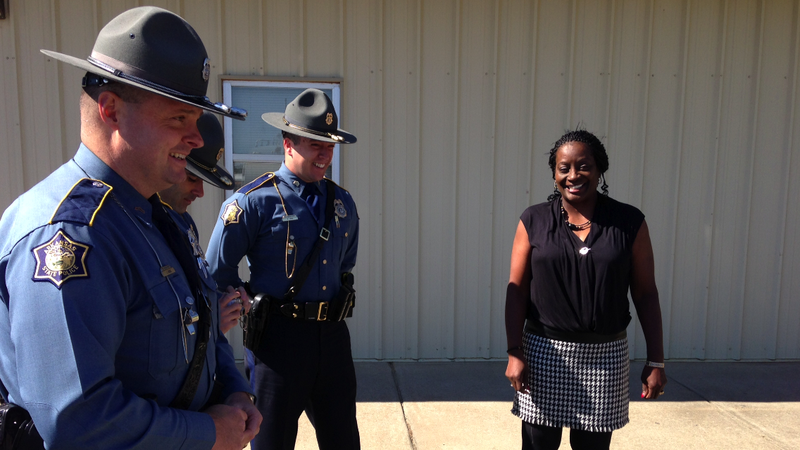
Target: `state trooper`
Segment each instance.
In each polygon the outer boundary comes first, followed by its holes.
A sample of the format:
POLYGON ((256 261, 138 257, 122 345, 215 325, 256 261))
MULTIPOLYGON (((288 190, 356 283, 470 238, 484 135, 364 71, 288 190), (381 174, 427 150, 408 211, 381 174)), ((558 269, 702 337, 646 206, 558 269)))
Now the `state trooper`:
MULTIPOLYGON (((189 205, 195 200, 204 196, 204 182, 221 189, 229 189, 233 187, 233 178, 218 162, 224 152, 224 137, 223 130, 215 115, 205 111, 197 121, 197 126, 204 143, 203 147, 193 149, 186 158, 186 179, 158 192, 163 204, 169 208, 175 222, 182 234, 186 235, 191 245, 192 252, 201 270, 206 271, 208 266, 200 241, 197 227, 192 217, 187 211, 189 205)), ((236 289, 228 285, 225 292, 219 291, 220 329, 223 335, 238 324, 241 313, 249 309, 250 303, 246 291, 242 286, 236 289)))
POLYGON ((277 172, 264 174, 241 188, 224 203, 209 244, 208 259, 213 275, 220 285, 242 286, 237 267, 245 255, 249 262, 251 298, 269 301, 269 323, 255 353, 254 381, 257 398, 256 405, 263 415, 262 432, 250 443, 253 450, 294 448, 300 416, 304 409, 315 428, 320 449, 359 449, 360 443, 356 415, 356 382, 348 329, 344 319, 353 307, 352 270, 356 261, 359 227, 356 206, 349 192, 324 177, 331 163, 335 144, 356 143, 356 136, 338 128, 338 118, 330 99, 319 89, 307 89, 291 102, 283 113, 265 113, 261 119, 283 132, 284 161, 277 172))
POLYGON ((210 68, 207 52, 193 28, 177 15, 156 7, 139 7, 124 12, 102 27, 90 57, 82 59, 43 49, 42 53, 87 71, 80 100, 82 142, 73 158, 16 200, 0 219, 0 366, 3 398, 28 410, 47 448, 240 449, 258 432, 261 416, 253 404, 252 390, 236 368, 231 348, 218 329, 219 317, 214 282, 192 256, 190 248, 159 201, 156 192, 183 180, 189 151, 204 144, 195 124, 203 109, 241 119, 247 112, 209 101, 206 95, 210 68), (211 398, 217 385, 220 399, 211 398))

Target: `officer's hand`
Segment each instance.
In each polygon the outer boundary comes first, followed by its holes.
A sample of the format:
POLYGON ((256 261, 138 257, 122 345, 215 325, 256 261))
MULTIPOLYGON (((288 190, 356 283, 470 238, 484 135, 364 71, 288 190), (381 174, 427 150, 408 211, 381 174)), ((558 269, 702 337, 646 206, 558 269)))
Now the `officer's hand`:
POLYGON ((240 450, 245 447, 251 438, 249 434, 245 433, 247 425, 247 414, 239 408, 227 405, 219 404, 207 408, 204 412, 210 415, 213 419, 216 432, 216 439, 212 450, 240 450))
POLYGON ((236 290, 240 293, 243 307, 244 307, 244 314, 249 313, 252 305, 251 303, 251 299, 250 299, 244 286, 239 286, 236 290))
POLYGON ((242 308, 242 302, 241 293, 230 286, 228 286, 225 294, 221 296, 219 300, 220 310, 220 331, 224 334, 237 325, 242 308))
POLYGON ((262 416, 258 410, 252 402, 247 394, 243 392, 235 392, 226 399, 225 404, 239 408, 247 414, 247 425, 244 432, 248 442, 253 439, 260 429, 260 425, 262 421, 262 416))

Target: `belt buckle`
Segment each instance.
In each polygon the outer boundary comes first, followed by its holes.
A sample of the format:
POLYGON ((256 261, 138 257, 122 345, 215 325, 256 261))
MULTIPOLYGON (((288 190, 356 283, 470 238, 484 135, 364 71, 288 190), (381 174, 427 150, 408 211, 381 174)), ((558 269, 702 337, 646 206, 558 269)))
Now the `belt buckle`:
POLYGON ((316 321, 326 321, 329 307, 329 302, 320 302, 319 305, 316 321))

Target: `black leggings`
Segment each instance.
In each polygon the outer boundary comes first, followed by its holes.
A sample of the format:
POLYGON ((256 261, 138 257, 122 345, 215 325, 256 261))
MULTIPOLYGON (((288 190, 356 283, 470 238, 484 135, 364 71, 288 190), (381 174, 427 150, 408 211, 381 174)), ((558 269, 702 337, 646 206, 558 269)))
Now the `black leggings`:
MULTIPOLYGON (((562 428, 558 427, 550 427, 539 425, 534 425, 522 420, 522 450, 555 450, 559 448, 561 442, 562 432, 562 428)), ((608 450, 610 447, 612 432, 592 432, 574 429, 570 429, 570 445, 573 450, 608 450)))

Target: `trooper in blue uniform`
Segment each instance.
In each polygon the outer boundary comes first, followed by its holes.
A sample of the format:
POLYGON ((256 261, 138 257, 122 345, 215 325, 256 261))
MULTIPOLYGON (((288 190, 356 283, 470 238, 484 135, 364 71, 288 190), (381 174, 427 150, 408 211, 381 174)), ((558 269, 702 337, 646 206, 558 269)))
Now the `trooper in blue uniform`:
POLYGON ((343 319, 352 305, 345 302, 342 293, 352 287, 351 271, 355 265, 358 240, 358 215, 351 194, 323 177, 331 162, 335 143, 355 143, 356 137, 339 129, 337 115, 329 98, 319 90, 309 88, 288 105, 284 113, 268 113, 261 116, 266 122, 283 131, 284 162, 278 172, 265 174, 240 189, 224 203, 209 244, 208 258, 212 273, 219 284, 237 286, 244 284, 238 273, 239 262, 246 256, 249 264, 251 297, 270 299, 269 323, 255 355, 254 381, 257 398, 256 404, 263 416, 262 431, 250 444, 253 450, 294 448, 300 414, 305 410, 315 429, 320 449, 359 449, 360 445, 356 416, 356 383, 348 329, 343 319), (321 236, 326 239, 304 283, 300 287, 296 285, 301 268, 321 236), (329 200, 332 206, 331 221, 324 220, 329 200), (292 286, 295 292, 287 294, 292 286))
POLYGON ((231 348, 218 329, 219 315, 215 294, 216 284, 193 258, 187 241, 177 230, 155 193, 185 178, 185 157, 203 142, 195 124, 203 109, 241 119, 245 112, 211 102, 205 96, 210 68, 205 48, 192 27, 176 14, 156 7, 140 7, 121 13, 100 31, 91 56, 84 60, 50 51, 43 53, 87 71, 81 101, 81 144, 74 157, 19 198, 4 213, 0 222, 0 374, 3 398, 28 410, 47 448, 182 449, 241 449, 258 431, 261 417, 252 402, 252 391, 235 366, 231 348), (220 398, 213 398, 215 384, 220 398))
MULTIPOLYGON (((187 211, 188 206, 195 200, 204 196, 204 182, 221 189, 229 189, 233 187, 232 176, 217 163, 224 152, 224 137, 223 130, 215 115, 205 111, 197 122, 197 126, 204 143, 203 147, 193 149, 187 157, 186 176, 185 180, 159 192, 160 199, 168 208, 180 230, 188 239, 191 245, 193 255, 206 276, 208 268, 204 252, 200 243, 198 229, 192 217, 187 211)), ((249 310, 250 303, 245 289, 228 286, 224 292, 218 287, 220 315, 219 329, 224 334, 237 325, 243 309, 249 310)))

